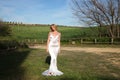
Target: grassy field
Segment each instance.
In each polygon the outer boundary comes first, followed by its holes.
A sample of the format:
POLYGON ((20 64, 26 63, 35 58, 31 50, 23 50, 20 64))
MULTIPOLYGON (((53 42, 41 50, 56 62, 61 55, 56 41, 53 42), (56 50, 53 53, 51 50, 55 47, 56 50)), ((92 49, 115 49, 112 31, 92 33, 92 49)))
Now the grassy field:
MULTIPOLYGON (((109 37, 98 37, 99 32, 97 27, 83 27, 85 28, 81 27, 70 27, 62 26, 58 26, 58 31, 61 32, 62 36, 61 37, 61 43, 65 44, 69 44, 70 43, 71 45, 71 41, 74 41, 72 40, 76 41, 76 44, 80 44, 81 43, 81 39, 85 42, 89 43, 90 41, 93 45, 95 42, 95 37, 96 39, 96 40, 99 44, 100 42, 103 43, 101 42, 105 43, 104 42, 108 44, 111 42, 111 38, 109 37)), ((50 26, 46 25, 38 26, 24 26, 20 25, 22 26, 11 26, 12 30, 12 37, 21 43, 22 42, 24 42, 30 44, 39 44, 39 43, 41 44, 46 43, 47 37, 50 30, 50 26)), ((120 42, 120 39, 115 38, 114 41, 115 44, 119 42, 120 43, 119 40, 120 42)), ((107 32, 103 30, 103 35, 104 33, 105 32, 107 32)))
MULTIPOLYGON (((49 26, 12 26, 12 34, 14 38, 15 36, 15 38, 20 40, 23 39, 41 39, 39 40, 43 39, 47 39, 48 32, 50 31, 49 26)), ((90 36, 88 37, 95 36, 93 37, 97 36, 97 30, 89 28, 84 28, 72 27, 68 27, 58 26, 58 32, 59 30, 62 34, 62 39, 76 38, 85 37, 90 36)))
POLYGON ((0 52, 0 80, 120 80, 120 67, 116 65, 118 64, 112 63, 112 62, 118 62, 120 61, 116 61, 117 59, 119 60, 120 54, 116 52, 117 53, 109 53, 111 52, 101 53, 105 55, 101 55, 90 52, 76 51, 72 51, 62 50, 58 57, 58 68, 65 74, 61 76, 51 77, 42 76, 41 74, 44 70, 48 69, 49 65, 48 62, 49 62, 47 58, 49 55, 50 54, 46 53, 44 49, 19 49, 17 50, 0 52))

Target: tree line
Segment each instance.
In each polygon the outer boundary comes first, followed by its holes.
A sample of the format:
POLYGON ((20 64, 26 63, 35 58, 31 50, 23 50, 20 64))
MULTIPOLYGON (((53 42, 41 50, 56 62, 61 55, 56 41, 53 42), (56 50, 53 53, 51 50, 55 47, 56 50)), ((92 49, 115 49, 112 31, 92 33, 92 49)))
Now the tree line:
POLYGON ((73 13, 77 18, 78 20, 83 22, 89 25, 90 26, 98 26, 99 34, 100 37, 102 37, 102 30, 101 30, 102 28, 100 27, 104 27, 105 28, 107 33, 109 37, 115 38, 119 38, 120 36, 120 0, 72 0, 72 5, 71 3, 72 7, 73 13))
POLYGON ((50 25, 48 24, 29 24, 21 22, 8 21, 1 21, 5 24, 12 25, 12 26, 16 25, 25 26, 41 26, 50 25))

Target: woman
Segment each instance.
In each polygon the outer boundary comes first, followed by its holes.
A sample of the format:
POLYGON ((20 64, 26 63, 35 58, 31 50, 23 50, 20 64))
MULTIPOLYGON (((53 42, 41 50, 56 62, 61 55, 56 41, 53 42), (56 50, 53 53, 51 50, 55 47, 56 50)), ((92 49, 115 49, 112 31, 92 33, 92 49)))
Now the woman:
POLYGON ((53 76, 62 75, 63 73, 62 72, 58 70, 57 65, 57 56, 60 51, 60 42, 61 32, 60 34, 57 30, 57 28, 55 24, 53 24, 50 26, 50 30, 51 30, 48 35, 47 46, 47 47, 46 51, 49 52, 49 53, 51 57, 50 65, 48 70, 45 71, 41 74, 48 76, 53 76))

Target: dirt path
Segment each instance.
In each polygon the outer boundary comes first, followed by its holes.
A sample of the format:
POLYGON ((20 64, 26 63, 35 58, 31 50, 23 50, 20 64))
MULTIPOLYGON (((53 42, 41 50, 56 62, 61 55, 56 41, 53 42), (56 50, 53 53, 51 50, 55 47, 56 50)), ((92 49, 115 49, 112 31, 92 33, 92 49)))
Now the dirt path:
MULTIPOLYGON (((100 48, 96 47, 98 48, 94 47, 61 47, 61 50, 74 51, 78 51, 91 52, 99 54, 99 53, 103 53, 107 52, 105 53, 110 52, 114 52, 112 53, 116 52, 114 53, 120 53, 120 48, 108 48, 110 47, 106 48, 100 48)), ((32 48, 45 49, 47 47, 45 46, 30 46, 28 47, 32 48)))

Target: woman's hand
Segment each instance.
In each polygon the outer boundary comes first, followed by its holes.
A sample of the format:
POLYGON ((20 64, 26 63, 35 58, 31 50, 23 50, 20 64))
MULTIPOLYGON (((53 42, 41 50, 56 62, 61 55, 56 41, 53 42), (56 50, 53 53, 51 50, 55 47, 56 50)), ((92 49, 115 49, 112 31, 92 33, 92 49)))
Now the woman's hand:
POLYGON ((59 48, 59 52, 60 54, 60 50, 59 48))
POLYGON ((48 48, 47 47, 46 52, 48 52, 48 48))

